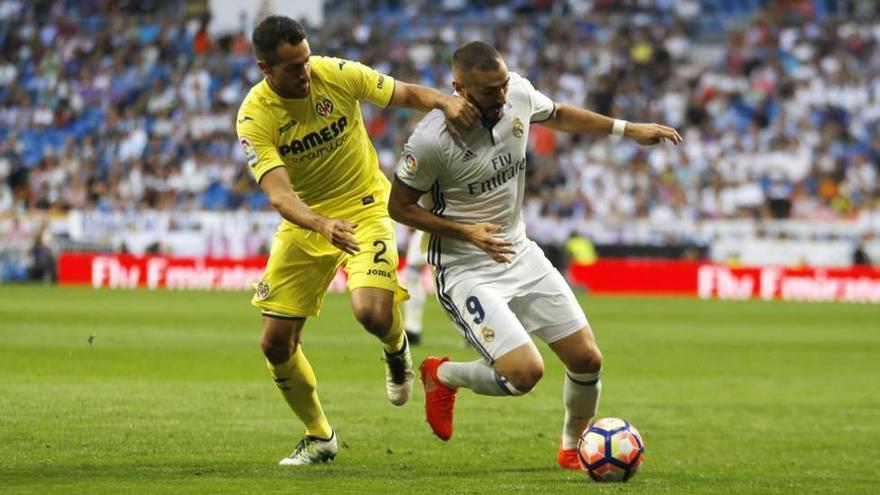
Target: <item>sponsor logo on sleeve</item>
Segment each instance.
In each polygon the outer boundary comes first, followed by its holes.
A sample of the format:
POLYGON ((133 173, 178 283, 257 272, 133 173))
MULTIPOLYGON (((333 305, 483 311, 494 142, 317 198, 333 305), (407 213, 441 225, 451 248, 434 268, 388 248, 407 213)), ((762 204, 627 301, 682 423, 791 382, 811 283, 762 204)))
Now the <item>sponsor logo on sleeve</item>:
POLYGON ((483 341, 489 343, 493 341, 494 341, 495 335, 495 331, 490 328, 487 326, 482 328, 481 333, 482 333, 483 341))
POLYGON ((239 140, 242 146, 249 166, 254 167, 258 163, 258 159, 257 154, 253 145, 251 141, 247 137, 243 137, 239 140))
POLYGON ((385 80, 385 76, 384 75, 380 75, 377 82, 377 89, 383 89, 385 80))

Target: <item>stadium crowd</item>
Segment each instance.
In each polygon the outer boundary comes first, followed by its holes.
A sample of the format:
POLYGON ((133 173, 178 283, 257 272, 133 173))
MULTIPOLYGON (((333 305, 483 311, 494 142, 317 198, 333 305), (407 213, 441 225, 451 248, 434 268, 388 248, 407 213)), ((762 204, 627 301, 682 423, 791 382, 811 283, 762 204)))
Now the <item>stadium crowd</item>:
MULTIPOLYGON (((512 69, 521 73, 552 98, 632 121, 659 121, 682 130, 686 143, 679 147, 640 148, 621 140, 556 134, 538 127, 532 134, 527 210, 531 216, 667 222, 733 218, 850 218, 880 212, 880 22, 870 2, 841 18, 826 2, 744 2, 762 9, 745 12, 722 31, 710 32, 699 23, 703 1, 539 2, 493 2, 478 17, 467 11, 466 2, 419 2, 404 8, 393 2, 355 2, 345 19, 327 15, 325 27, 309 29, 312 52, 359 60, 403 80, 449 89, 451 51, 464 40, 483 39, 496 45, 512 69), (653 8, 620 11, 619 6, 647 4, 653 8), (370 4, 379 4, 382 15, 367 15, 370 4)), ((248 37, 253 20, 242 19, 239 33, 213 34, 208 18, 184 20, 173 7, 153 5, 149 12, 121 14, 116 2, 91 2, 0 0, 0 215, 75 209, 134 211, 141 209, 211 210, 268 209, 268 203, 250 177, 234 133, 233 115, 249 87, 260 79, 248 37)), ((391 170, 418 115, 365 106, 364 115, 385 171, 391 170)))

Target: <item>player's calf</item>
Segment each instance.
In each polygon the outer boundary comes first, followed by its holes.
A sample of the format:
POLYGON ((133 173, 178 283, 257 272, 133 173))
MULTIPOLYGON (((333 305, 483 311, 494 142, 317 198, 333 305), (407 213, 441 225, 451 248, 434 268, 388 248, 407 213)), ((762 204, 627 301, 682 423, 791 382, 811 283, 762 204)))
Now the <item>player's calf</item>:
POLYGON ((600 370, 589 372, 578 372, 567 369, 564 377, 563 396, 565 411, 560 450, 557 460, 561 468, 570 468, 574 464, 571 460, 571 451, 576 448, 580 435, 597 412, 601 389, 600 370))

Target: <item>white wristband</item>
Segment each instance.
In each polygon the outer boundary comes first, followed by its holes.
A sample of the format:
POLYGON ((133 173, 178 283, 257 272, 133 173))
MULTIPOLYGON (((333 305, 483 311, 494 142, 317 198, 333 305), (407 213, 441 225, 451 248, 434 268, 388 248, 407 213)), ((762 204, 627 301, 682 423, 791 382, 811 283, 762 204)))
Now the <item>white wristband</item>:
POLYGON ((612 131, 612 135, 619 136, 623 136, 625 131, 626 126, 628 122, 624 120, 614 119, 613 124, 612 131))

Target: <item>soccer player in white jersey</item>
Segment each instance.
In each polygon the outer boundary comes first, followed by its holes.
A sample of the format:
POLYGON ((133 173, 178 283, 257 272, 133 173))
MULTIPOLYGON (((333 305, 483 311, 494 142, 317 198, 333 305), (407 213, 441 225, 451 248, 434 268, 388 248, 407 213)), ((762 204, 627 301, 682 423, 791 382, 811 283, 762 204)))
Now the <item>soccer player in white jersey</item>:
POLYGON ((475 126, 454 140, 444 128, 442 112, 432 111, 419 124, 408 141, 396 171, 388 208, 393 219, 425 232, 427 260, 433 267, 438 299, 458 329, 483 358, 472 362, 453 362, 447 357, 428 357, 421 365, 421 378, 425 388, 427 421, 436 435, 446 441, 452 436, 454 399, 458 388, 465 387, 480 395, 515 396, 529 392, 543 376, 543 360, 530 336, 534 335, 545 341, 566 367, 563 391, 565 415, 557 461, 561 468, 578 469, 576 446, 580 434, 596 412, 600 393, 602 358, 588 321, 563 277, 551 264, 537 245, 526 237, 522 214, 529 126, 538 122, 557 131, 622 135, 646 146, 668 141, 677 144, 683 139, 674 129, 662 125, 629 123, 548 99, 526 79, 509 71, 497 50, 482 42, 471 42, 457 49, 453 56, 453 88, 468 99, 482 112, 483 126, 475 126), (417 202, 425 194, 424 208, 417 202))
POLYGON ((422 283, 422 274, 427 264, 425 255, 421 250, 423 232, 411 229, 411 234, 409 238, 404 267, 402 271, 403 284, 407 289, 410 298, 403 303, 404 321, 404 327, 408 343, 414 345, 419 345, 421 341, 424 310, 426 295, 425 288, 422 283))

